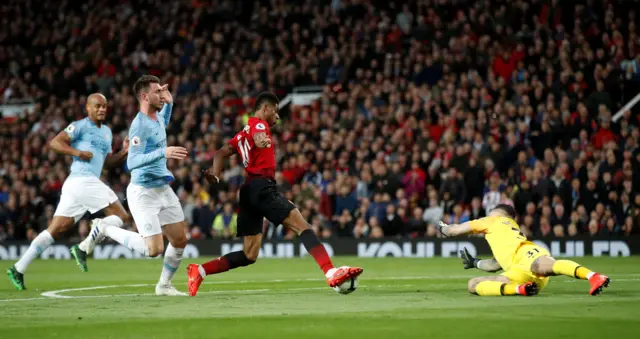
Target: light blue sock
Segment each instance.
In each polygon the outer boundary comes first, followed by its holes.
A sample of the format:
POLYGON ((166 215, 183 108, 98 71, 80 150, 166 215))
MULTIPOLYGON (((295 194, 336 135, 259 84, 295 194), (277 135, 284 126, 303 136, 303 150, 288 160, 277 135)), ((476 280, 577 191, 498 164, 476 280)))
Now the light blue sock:
POLYGON ((164 285, 169 284, 171 281, 180 264, 184 250, 184 248, 176 248, 169 244, 165 252, 163 263, 163 267, 159 282, 159 284, 164 285))
POLYGON ((41 255, 48 247, 54 243, 54 240, 50 233, 46 230, 39 234, 31 243, 28 249, 19 260, 15 265, 17 271, 24 274, 28 266, 33 260, 41 255))

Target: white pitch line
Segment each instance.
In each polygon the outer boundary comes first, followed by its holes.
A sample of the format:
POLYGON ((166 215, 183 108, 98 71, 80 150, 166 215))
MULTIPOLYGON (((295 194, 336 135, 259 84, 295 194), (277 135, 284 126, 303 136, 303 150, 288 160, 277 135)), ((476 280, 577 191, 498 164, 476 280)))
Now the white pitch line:
MULTIPOLYGON (((67 289, 54 291, 45 292, 40 295, 47 297, 48 298, 34 298, 34 300, 39 300, 51 298, 58 299, 85 299, 96 298, 119 297, 148 296, 153 296, 156 294, 148 293, 126 294, 92 295, 78 296, 72 296, 60 295, 60 293, 79 291, 84 291, 104 289, 115 288, 138 287, 155 286, 154 284, 134 284, 132 285, 119 285, 99 286, 67 289)), ((247 294, 263 292, 284 291, 300 291, 323 290, 328 290, 328 287, 311 287, 307 288, 274 289, 260 289, 238 290, 206 291, 201 292, 198 294, 247 294)), ((391 285, 378 285, 370 287, 376 288, 387 287, 391 285)), ((415 285, 395 285, 393 286, 406 287, 410 287, 415 285)), ((13 300, 16 301, 25 299, 7 299, 7 301, 13 300)), ((360 288, 368 288, 368 286, 360 286, 360 288)))
POLYGON ((22 301, 27 301, 42 300, 46 300, 51 298, 41 297, 35 297, 33 298, 27 298, 9 299, 0 299, 0 302, 5 302, 22 301))
POLYGON ((76 297, 59 295, 59 293, 71 292, 80 291, 94 290, 103 289, 115 288, 124 287, 140 287, 149 286, 149 284, 136 284, 132 285, 116 285, 98 286, 78 288, 74 288, 58 290, 54 291, 44 292, 41 295, 45 297, 54 298, 74 298, 76 297))

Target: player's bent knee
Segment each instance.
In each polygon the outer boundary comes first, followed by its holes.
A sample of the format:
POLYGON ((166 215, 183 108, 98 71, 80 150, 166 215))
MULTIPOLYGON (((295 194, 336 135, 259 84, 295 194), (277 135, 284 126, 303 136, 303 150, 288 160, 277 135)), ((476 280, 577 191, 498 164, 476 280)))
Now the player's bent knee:
POLYGON ((59 237, 64 231, 60 226, 52 224, 48 226, 47 230, 52 237, 53 238, 55 239, 59 237))
POLYGON ((468 281, 468 289, 469 293, 475 294, 477 285, 480 283, 481 279, 477 278, 473 278, 468 281))
POLYGON ((118 217, 123 221, 123 224, 131 224, 133 221, 132 217, 128 214, 126 213, 118 217))
POLYGON ((186 222, 182 221, 177 223, 167 224, 162 226, 164 236, 166 236, 170 244, 175 248, 186 248, 187 240, 185 230, 186 226, 186 222))
POLYGON ((293 230, 296 234, 300 234, 307 229, 311 228, 297 208, 293 208, 289 213, 286 219, 282 223, 286 228, 293 230))
POLYGON ((243 240, 243 257, 248 259, 252 261, 250 264, 254 263, 257 260, 259 253, 262 241, 262 234, 256 234, 258 235, 245 236, 243 240))
POLYGON ((248 255, 245 253, 247 260, 245 261, 245 265, 242 266, 247 266, 253 264, 257 261, 259 255, 255 254, 248 255))
POLYGON ((164 225, 164 232, 170 244, 175 248, 185 248, 188 240, 187 239, 185 231, 186 225, 186 221, 182 221, 184 222, 179 222, 174 224, 164 225))
POLYGON ((133 221, 131 216, 127 213, 123 206, 118 202, 115 202, 111 204, 105 209, 105 214, 108 215, 112 215, 116 216, 121 219, 124 224, 129 224, 133 221))
POLYGON ((160 241, 150 241, 148 240, 146 241, 148 248, 149 257, 156 257, 164 253, 164 245, 162 237, 160 237, 160 241))
POLYGON ((70 217, 54 216, 52 221, 50 225, 48 226, 47 230, 51 235, 55 239, 59 238, 61 235, 71 228, 75 223, 75 219, 70 217))
POLYGON ((172 239, 171 244, 174 248, 185 248, 187 244, 187 240, 186 236, 184 236, 176 239, 172 239))
POLYGON ((254 263, 257 261, 259 254, 259 248, 258 246, 258 250, 254 250, 244 251, 243 252, 245 255, 246 261, 248 266, 249 265, 254 263))
POLYGON ((157 247, 155 247, 149 248, 149 257, 156 257, 160 255, 164 252, 164 250, 163 246, 159 248, 157 247))
POLYGON ((531 265, 531 267, 530 269, 532 273, 540 275, 540 269, 539 260, 535 260, 531 265))
POLYGON ((546 276, 553 275, 553 266, 556 260, 549 256, 541 256, 535 260, 531 265, 531 272, 537 275, 546 276))

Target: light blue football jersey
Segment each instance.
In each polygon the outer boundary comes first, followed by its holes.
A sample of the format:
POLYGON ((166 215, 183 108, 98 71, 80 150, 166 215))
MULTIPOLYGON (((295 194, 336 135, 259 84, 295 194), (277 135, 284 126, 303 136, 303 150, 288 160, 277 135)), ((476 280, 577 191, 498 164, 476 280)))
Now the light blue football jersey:
POLYGON ((175 179, 172 174, 167 168, 167 162, 165 156, 165 150, 167 145, 166 126, 170 120, 173 105, 165 104, 160 112, 157 113, 158 120, 154 120, 140 111, 133 121, 129 130, 130 146, 127 161, 127 166, 131 173, 131 182, 140 186, 149 188, 162 186, 175 179))
POLYGON ((94 155, 90 161, 84 161, 74 156, 71 168, 70 177, 79 176, 91 176, 100 177, 106 157, 109 153, 112 153, 112 132, 110 128, 104 124, 99 127, 95 124, 87 117, 87 118, 73 122, 64 130, 71 139, 71 147, 81 151, 86 151, 90 152, 94 155))

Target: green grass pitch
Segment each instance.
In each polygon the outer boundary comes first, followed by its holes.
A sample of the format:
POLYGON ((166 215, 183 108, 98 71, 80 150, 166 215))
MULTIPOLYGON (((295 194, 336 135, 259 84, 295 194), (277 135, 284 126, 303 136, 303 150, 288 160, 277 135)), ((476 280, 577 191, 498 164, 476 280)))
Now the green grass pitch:
MULTIPOLYGON (((338 265, 361 265, 365 270, 359 281, 360 288, 350 296, 339 295, 327 287, 315 263, 310 259, 265 259, 250 267, 208 277, 197 297, 157 297, 152 295, 161 267, 161 260, 141 260, 89 261, 89 273, 80 272, 73 261, 38 260, 31 265, 25 277, 27 291, 16 291, 5 275, 0 281, 0 337, 7 338, 254 338, 394 338, 493 338, 595 338, 607 336, 614 338, 633 338, 640 333, 639 313, 640 309, 640 258, 580 258, 577 262, 611 276, 613 284, 599 297, 588 296, 589 283, 565 277, 555 277, 540 295, 533 297, 478 297, 466 293, 466 280, 483 273, 475 270, 464 270, 458 259, 366 259, 339 257, 333 260, 338 265)), ((174 281, 177 288, 186 292, 186 265, 195 260, 185 259, 174 281)), ((13 263, 5 261, 0 263, 5 270, 13 263)))

